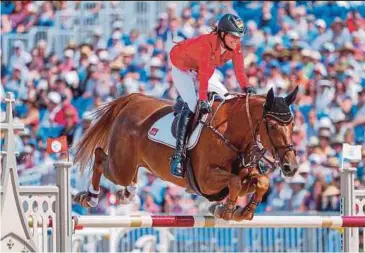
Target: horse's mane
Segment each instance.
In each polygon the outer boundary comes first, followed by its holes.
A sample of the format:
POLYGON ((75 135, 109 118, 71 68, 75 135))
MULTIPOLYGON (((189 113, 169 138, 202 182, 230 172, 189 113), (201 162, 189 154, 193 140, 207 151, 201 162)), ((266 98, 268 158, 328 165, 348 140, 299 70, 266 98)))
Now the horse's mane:
MULTIPOLYGON (((241 102, 244 104, 246 103, 246 99, 247 95, 245 94, 236 93, 232 93, 228 95, 232 95, 235 97, 227 99, 226 100, 225 98, 224 103, 236 103, 241 102)), ((254 103, 257 101, 265 101, 266 99, 266 95, 250 95, 249 102, 250 103, 254 103)), ((223 101, 218 101, 220 100, 216 101, 214 102, 216 103, 220 103, 223 101)))

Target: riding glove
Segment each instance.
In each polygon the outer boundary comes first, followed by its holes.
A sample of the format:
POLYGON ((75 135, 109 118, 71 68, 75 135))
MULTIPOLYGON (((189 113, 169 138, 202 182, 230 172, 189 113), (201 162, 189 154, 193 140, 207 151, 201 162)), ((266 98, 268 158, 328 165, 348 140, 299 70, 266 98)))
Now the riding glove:
POLYGON ((200 112, 203 114, 209 113, 213 110, 212 109, 208 102, 204 100, 201 100, 200 103, 200 112))

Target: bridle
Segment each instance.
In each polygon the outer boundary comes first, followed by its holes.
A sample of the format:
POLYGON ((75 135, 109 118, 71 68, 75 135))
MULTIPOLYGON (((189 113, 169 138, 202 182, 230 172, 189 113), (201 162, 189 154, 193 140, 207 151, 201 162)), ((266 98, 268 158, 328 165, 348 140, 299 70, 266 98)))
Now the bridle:
MULTIPOLYGON (((283 160, 287 152, 293 151, 296 156, 296 151, 293 144, 291 143, 287 145, 276 146, 273 141, 270 133, 269 124, 267 120, 268 117, 274 118, 275 121, 279 122, 280 125, 288 125, 292 122, 293 118, 292 115, 289 120, 285 121, 282 120, 278 118, 271 115, 274 112, 272 112, 264 114, 262 121, 264 121, 267 134, 269 138, 270 144, 272 148, 272 153, 274 158, 274 162, 269 161, 265 156, 263 158, 273 165, 274 169, 279 167, 283 164, 283 160), (282 153, 281 157, 280 153, 282 153)), ((254 141, 257 143, 257 140, 254 141)))
MULTIPOLYGON (((237 154, 237 158, 240 159, 243 168, 255 167, 260 160, 263 159, 268 163, 275 169, 279 167, 283 164, 283 160, 287 152, 294 151, 296 156, 296 152, 292 143, 286 145, 276 146, 270 134, 270 130, 268 124, 267 118, 272 118, 280 124, 283 125, 287 125, 291 123, 293 119, 291 113, 289 120, 284 121, 280 117, 282 113, 268 111, 264 103, 264 112, 262 118, 256 124, 254 129, 253 127, 252 120, 249 107, 249 93, 246 96, 246 112, 247 114, 253 141, 254 142, 249 152, 248 157, 248 161, 246 164, 244 157, 244 153, 238 148, 216 128, 212 126, 212 122, 220 108, 224 104, 225 100, 224 100, 218 105, 217 109, 214 113, 209 123, 200 120, 200 122, 214 133, 232 150, 237 154), (264 122, 267 134, 269 138, 271 147, 272 146, 271 155, 275 159, 273 160, 266 156, 267 150, 263 146, 260 140, 257 139, 260 122, 264 122), (280 152, 282 155, 280 156, 280 152)), ((242 96, 237 94, 232 94, 236 96, 242 96)), ((214 95, 211 101, 214 101, 214 95)))

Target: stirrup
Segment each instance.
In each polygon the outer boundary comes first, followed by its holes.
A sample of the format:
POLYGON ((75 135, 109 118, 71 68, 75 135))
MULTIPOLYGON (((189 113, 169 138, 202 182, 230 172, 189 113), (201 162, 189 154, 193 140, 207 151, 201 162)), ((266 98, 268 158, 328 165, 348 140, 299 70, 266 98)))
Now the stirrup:
POLYGON ((180 158, 183 160, 185 159, 185 156, 183 154, 179 155, 176 154, 172 155, 169 159, 171 164, 172 160, 180 158))
POLYGON ((178 177, 182 178, 183 176, 183 157, 181 156, 175 155, 170 158, 170 173, 175 176, 178 177), (171 166, 174 161, 174 167, 171 166), (181 167, 179 168, 178 164, 180 164, 181 167), (180 159, 178 161, 174 160, 176 159, 180 159))

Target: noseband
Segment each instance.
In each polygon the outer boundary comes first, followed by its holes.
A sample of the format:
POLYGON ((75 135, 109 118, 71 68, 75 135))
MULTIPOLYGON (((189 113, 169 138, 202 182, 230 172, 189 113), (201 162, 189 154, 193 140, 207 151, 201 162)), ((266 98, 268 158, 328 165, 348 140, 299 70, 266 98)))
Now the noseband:
POLYGON ((293 144, 291 143, 287 145, 278 146, 274 145, 274 142, 272 138, 268 124, 267 118, 272 118, 280 124, 283 125, 288 125, 292 122, 293 118, 290 112, 290 117, 287 121, 279 117, 288 114, 286 113, 273 112, 266 110, 264 104, 264 112, 263 117, 259 120, 254 129, 253 126, 248 102, 249 98, 249 95, 246 95, 246 111, 252 135, 254 142, 248 156, 249 160, 246 164, 244 158, 244 153, 238 149, 235 145, 220 132, 216 128, 212 126, 212 122, 215 117, 221 106, 225 102, 224 100, 219 104, 217 109, 211 119, 209 125, 205 122, 200 120, 200 124, 201 123, 221 138, 226 145, 235 152, 237 153, 237 157, 242 163, 242 168, 247 168, 256 166, 258 162, 262 159, 266 161, 274 168, 278 168, 283 164, 283 160, 287 152, 293 151, 296 156, 296 152, 293 144), (262 121, 265 123, 265 128, 271 144, 272 150, 271 154, 275 161, 273 161, 264 154, 268 151, 262 145, 261 141, 257 140, 259 126, 262 121), (282 155, 280 156, 280 152, 282 155))

